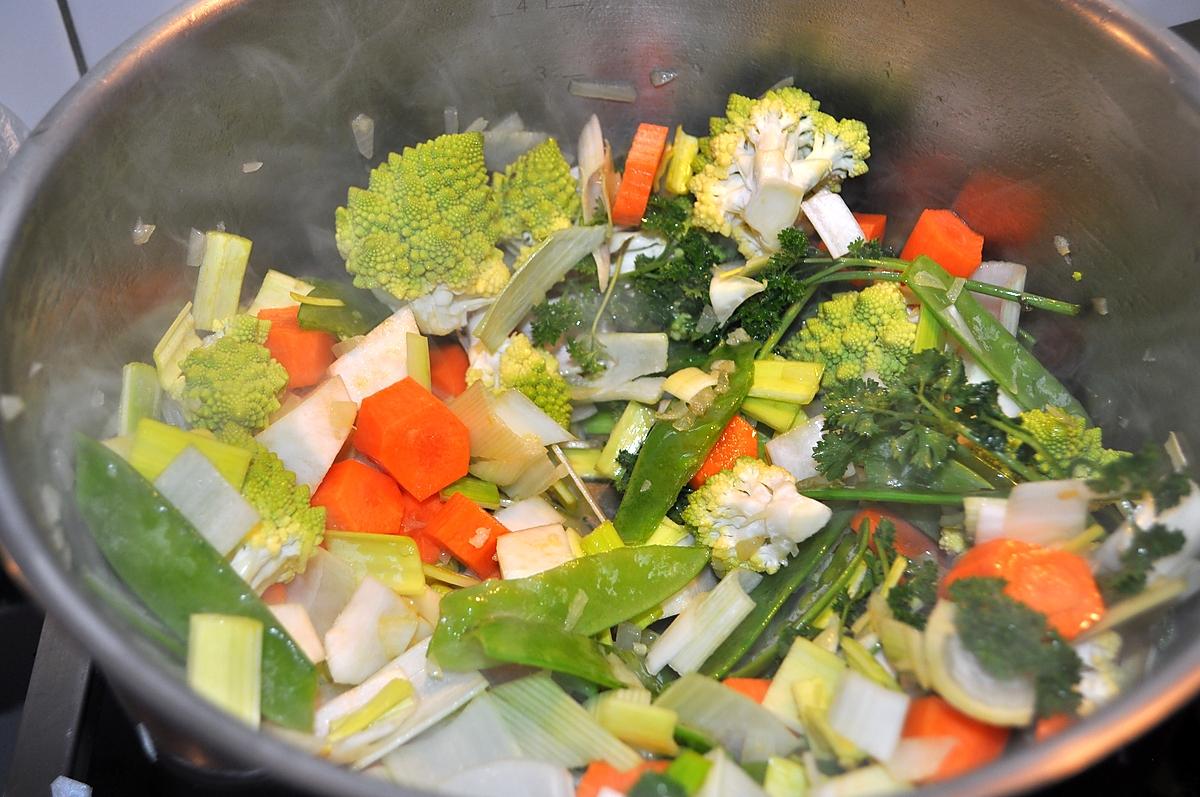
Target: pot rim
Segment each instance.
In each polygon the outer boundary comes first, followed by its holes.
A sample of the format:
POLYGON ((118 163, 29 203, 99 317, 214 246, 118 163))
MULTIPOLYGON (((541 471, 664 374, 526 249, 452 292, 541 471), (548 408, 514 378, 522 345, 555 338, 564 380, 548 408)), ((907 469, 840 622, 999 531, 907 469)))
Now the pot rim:
MULTIPOLYGON (((307 792, 424 797, 427 793, 361 775, 306 754, 278 738, 252 730, 213 707, 168 672, 145 659, 130 656, 119 627, 94 609, 86 593, 51 551, 14 486, 5 438, 0 434, 0 539, 20 570, 20 576, 46 610, 54 615, 97 661, 106 676, 167 722, 200 740, 206 748, 307 792)), ((1101 710, 1050 739, 1007 754, 993 764, 961 778, 919 791, 923 797, 987 797, 1024 792, 1074 774, 1151 728, 1200 690, 1200 639, 1101 710)), ((34 129, 0 180, 0 278, 4 272, 26 211, 38 194, 50 166, 59 160, 117 86, 134 77, 142 60, 168 46, 191 30, 216 23, 249 0, 201 0, 164 14, 89 70, 34 129)), ((1188 102, 1200 108, 1200 54, 1171 32, 1152 26, 1138 13, 1107 0, 1066 0, 1061 4, 1083 24, 1097 27, 1122 45, 1157 63, 1188 102)), ((0 279, 0 305, 5 297, 0 279)))

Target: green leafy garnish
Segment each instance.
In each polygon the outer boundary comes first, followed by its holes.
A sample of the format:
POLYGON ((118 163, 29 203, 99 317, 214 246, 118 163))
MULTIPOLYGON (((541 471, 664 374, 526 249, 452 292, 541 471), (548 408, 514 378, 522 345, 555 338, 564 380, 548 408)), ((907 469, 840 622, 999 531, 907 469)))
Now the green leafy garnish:
POLYGON ((530 340, 536 346, 554 346, 571 329, 580 325, 583 320, 583 312, 578 300, 564 296, 555 301, 545 301, 533 308, 532 315, 530 340))
POLYGON ((1117 599, 1129 597, 1142 591, 1146 585, 1147 578, 1157 560, 1174 554, 1181 550, 1186 539, 1182 532, 1169 529, 1161 524, 1156 524, 1147 529, 1139 530, 1134 534, 1129 547, 1120 556, 1121 566, 1117 571, 1105 574, 1098 579, 1098 584, 1108 604, 1117 599))
POLYGON ((924 629, 928 618, 937 600, 937 588, 939 573, 937 562, 927 558, 908 563, 901 581, 889 591, 887 598, 888 605, 896 619, 920 630, 924 629))

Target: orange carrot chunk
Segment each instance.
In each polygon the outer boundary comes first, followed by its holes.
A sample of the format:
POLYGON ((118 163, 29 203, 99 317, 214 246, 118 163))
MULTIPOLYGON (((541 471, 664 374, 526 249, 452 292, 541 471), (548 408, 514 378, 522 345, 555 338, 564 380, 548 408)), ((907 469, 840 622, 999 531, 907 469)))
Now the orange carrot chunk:
POLYGON ((259 311, 258 318, 272 322, 265 345, 274 359, 283 365, 289 376, 287 390, 313 386, 322 380, 328 367, 334 360, 333 347, 337 341, 333 335, 319 330, 307 330, 300 327, 298 321, 299 307, 264 309, 259 311))
POLYGON ((468 357, 461 345, 452 340, 433 340, 430 346, 430 363, 432 391, 436 397, 445 400, 459 395, 466 390, 466 375, 469 365, 468 357))
POLYGON ((664 760, 648 761, 623 772, 604 761, 598 760, 590 763, 580 780, 577 788, 576 797, 597 797, 601 790, 606 787, 622 794, 632 788, 645 772, 664 772, 671 762, 664 760))
POLYGON ((347 459, 333 465, 312 497, 311 504, 326 507, 326 526, 331 529, 385 534, 400 534, 404 526, 405 506, 401 490, 391 477, 359 461, 347 459))
POLYGON ((422 561, 431 564, 437 563, 441 559, 444 549, 431 537, 424 532, 426 528, 442 509, 445 502, 436 494, 420 502, 401 488, 401 493, 405 508, 404 533, 416 541, 422 561))
POLYGON ((727 687, 761 704, 771 684, 770 679, 752 678, 726 678, 721 682, 727 687))
POLYGON ((882 240, 885 234, 887 221, 887 216, 884 214, 856 213, 852 214, 858 222, 863 233, 864 241, 871 241, 882 240))
POLYGON ((497 537, 509 532, 505 526, 461 493, 454 493, 422 533, 429 536, 482 578, 498 576, 499 570, 495 555, 497 537))
POLYGON ((1074 723, 1074 717, 1069 714, 1056 714, 1051 716, 1043 718, 1037 721, 1034 732, 1036 741, 1041 742, 1061 732, 1074 723))
POLYGON ((929 256, 953 276, 967 278, 981 265, 983 237, 971 229, 952 210, 936 209, 926 209, 921 214, 900 255, 902 259, 911 260, 922 255, 929 256))
POLYGON ((469 433, 464 424, 441 402, 412 378, 406 378, 364 399, 360 408, 352 440, 355 448, 378 464, 418 500, 425 500, 467 473, 470 454, 469 433))
POLYGON ((1087 561, 1078 555, 1061 549, 1047 548, 1018 540, 996 539, 973 547, 960 558, 947 574, 938 593, 945 598, 950 584, 962 578, 979 577, 1001 578, 1007 582, 1004 592, 1008 596, 1045 615, 1050 625, 1066 639, 1071 640, 1099 620, 1106 608, 1087 561))
POLYGON ((614 224, 630 226, 640 225, 647 206, 659 164, 665 149, 669 129, 664 126, 642 123, 637 129, 627 155, 623 175, 613 203, 612 218, 614 224))
POLYGON ((754 428, 741 415, 735 415, 727 425, 707 456, 700 468, 688 483, 694 488, 698 488, 713 475, 729 468, 741 457, 756 457, 758 453, 758 439, 754 428))
POLYGON ((1008 742, 1009 730, 981 722, 958 711, 939 696, 927 696, 913 700, 907 713, 902 733, 903 738, 953 739, 954 744, 942 761, 936 773, 929 777, 928 781, 946 780, 986 764, 1000 756, 1008 742))

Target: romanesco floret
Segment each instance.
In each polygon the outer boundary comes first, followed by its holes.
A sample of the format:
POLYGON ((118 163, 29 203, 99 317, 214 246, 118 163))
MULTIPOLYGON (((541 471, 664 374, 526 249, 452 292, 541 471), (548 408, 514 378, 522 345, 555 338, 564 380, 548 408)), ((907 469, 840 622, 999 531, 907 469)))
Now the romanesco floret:
POLYGON ((295 475, 285 468, 278 456, 246 434, 232 434, 228 439, 235 444, 247 448, 253 454, 242 488, 242 494, 260 515, 260 521, 232 553, 231 566, 253 587, 260 592, 272 584, 289 581, 304 570, 308 560, 323 537, 325 526, 325 508, 310 506, 310 490, 307 485, 297 484, 295 475))
POLYGON ((1034 464, 1041 473, 1052 478, 1070 477, 1077 478, 1089 478, 1097 474, 1099 468, 1124 455, 1125 452, 1103 448, 1100 427, 1089 427, 1085 419, 1071 414, 1059 407, 1050 406, 1043 410, 1030 410, 1020 414, 1021 426, 1035 438, 1043 451, 1034 455, 1034 464))
POLYGON ((368 189, 349 188, 347 206, 336 209, 336 242, 356 285, 367 289, 382 288, 400 300, 412 300, 430 293, 441 284, 456 294, 490 296, 497 294, 509 278, 501 251, 494 246, 501 236, 499 212, 484 163, 483 138, 478 132, 442 136, 390 155, 387 162, 372 170, 368 189))
POLYGON ((533 346, 528 337, 519 333, 510 337, 495 354, 490 354, 481 346, 472 346, 469 355, 471 365, 466 375, 467 383, 481 381, 490 389, 497 392, 507 389, 517 389, 550 417, 565 428, 569 427, 571 414, 570 390, 565 378, 559 373, 557 360, 549 353, 533 346))
POLYGON ((712 563, 717 570, 723 572, 738 567, 772 574, 798 551, 798 544, 823 528, 833 513, 825 505, 798 494, 793 477, 784 469, 750 457, 738 459, 732 467, 713 476, 689 496, 687 505, 682 514, 683 521, 695 530, 696 539, 712 549, 712 563))
POLYGON ((271 323, 248 316, 234 316, 201 346, 191 351, 180 365, 184 380, 181 403, 189 420, 194 426, 210 430, 223 437, 227 431, 241 429, 253 433, 265 429, 271 414, 280 408, 278 397, 288 381, 288 373, 263 344, 271 323))
POLYGON ((580 214, 580 200, 576 181, 555 139, 548 138, 521 156, 502 173, 496 173, 493 178, 493 184, 500 209, 503 238, 520 239, 527 234, 534 240, 541 240, 558 230, 570 226, 580 214))
POLYGON ((695 197, 694 222, 700 227, 735 239, 742 254, 749 258, 779 250, 778 232, 793 225, 801 210, 801 200, 818 185, 837 189, 843 179, 866 173, 870 139, 864 124, 854 120, 838 120, 819 111, 819 103, 801 89, 786 87, 766 92, 759 100, 731 94, 724 119, 710 120, 711 136, 702 142, 702 168, 688 183, 695 197))
POLYGON ((781 347, 781 353, 791 359, 824 363, 825 367, 822 383, 826 387, 871 376, 885 380, 893 379, 902 373, 911 358, 917 325, 908 319, 905 299, 898 286, 892 283, 877 283, 857 292, 840 293, 820 304, 815 315, 806 320, 801 330, 781 347))

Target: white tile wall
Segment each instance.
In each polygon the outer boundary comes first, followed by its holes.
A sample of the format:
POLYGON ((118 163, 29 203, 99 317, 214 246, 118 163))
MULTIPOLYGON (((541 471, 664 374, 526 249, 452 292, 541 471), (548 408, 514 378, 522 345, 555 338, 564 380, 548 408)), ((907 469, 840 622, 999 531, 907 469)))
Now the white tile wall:
MULTIPOLYGON (((8 106, 29 126, 33 126, 76 79, 78 74, 64 29, 57 0, 0 0, 0 103, 8 106)), ((113 48, 158 16, 175 6, 179 0, 64 0, 69 4, 85 60, 90 65, 96 63, 113 48)), ((1200 18, 1200 0, 1125 0, 1150 20, 1166 27, 1200 18)))

